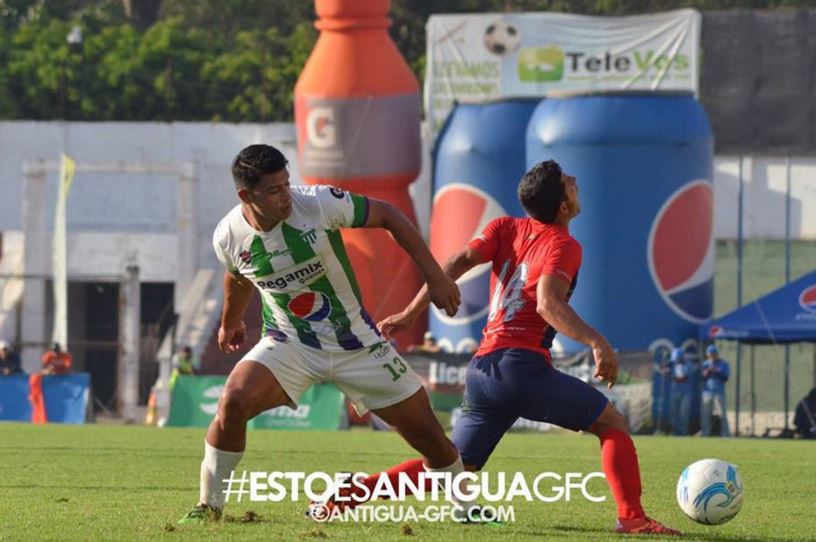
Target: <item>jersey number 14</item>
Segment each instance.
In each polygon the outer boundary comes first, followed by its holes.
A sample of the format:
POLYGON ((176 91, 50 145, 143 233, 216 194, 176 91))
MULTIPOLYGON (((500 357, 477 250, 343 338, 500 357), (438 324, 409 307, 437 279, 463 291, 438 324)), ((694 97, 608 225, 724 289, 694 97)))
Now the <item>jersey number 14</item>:
POLYGON ((500 310, 505 310, 502 321, 506 322, 512 320, 516 313, 524 306, 525 302, 521 297, 523 288, 527 281, 529 266, 526 262, 522 262, 516 269, 508 281, 506 287, 504 287, 504 280, 510 267, 510 260, 507 260, 503 265, 493 293, 491 297, 491 306, 488 321, 493 321, 500 310))

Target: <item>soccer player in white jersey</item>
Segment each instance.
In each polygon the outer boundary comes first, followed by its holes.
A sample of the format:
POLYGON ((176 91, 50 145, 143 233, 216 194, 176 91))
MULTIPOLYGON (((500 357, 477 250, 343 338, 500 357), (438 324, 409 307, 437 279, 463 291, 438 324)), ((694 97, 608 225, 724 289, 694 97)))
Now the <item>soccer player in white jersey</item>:
POLYGON ((234 352, 245 342, 247 330, 242 318, 254 289, 259 289, 263 305, 263 331, 261 339, 242 359, 229 374, 216 414, 208 429, 201 469, 199 502, 180 522, 197 523, 220 519, 224 501, 224 480, 238 464, 245 450, 247 422, 263 411, 286 405, 294 407, 301 396, 312 384, 331 381, 344 391, 361 414, 369 409, 395 428, 406 441, 423 456, 427 469, 457 474, 463 470, 461 458, 435 418, 427 396, 414 372, 380 335, 365 309, 338 229, 344 227, 386 228, 412 258, 425 278, 433 303, 452 317, 461 301, 456 284, 442 271, 415 228, 402 213, 388 203, 325 186, 290 186, 286 157, 272 146, 258 144, 244 148, 233 161, 232 174, 240 201, 217 225, 213 239, 215 253, 227 269, 224 275, 224 304, 217 343, 223 352, 234 352))

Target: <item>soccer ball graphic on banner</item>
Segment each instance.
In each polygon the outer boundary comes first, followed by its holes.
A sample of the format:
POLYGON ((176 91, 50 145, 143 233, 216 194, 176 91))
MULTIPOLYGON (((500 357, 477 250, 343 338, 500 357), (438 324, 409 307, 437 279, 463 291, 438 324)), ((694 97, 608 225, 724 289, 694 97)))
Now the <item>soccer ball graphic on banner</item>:
POLYGON ((515 26, 503 21, 498 21, 489 24, 485 30, 484 39, 485 47, 492 53, 501 56, 509 55, 517 50, 520 44, 521 38, 519 33, 515 26))
POLYGON ((685 514, 698 523, 709 525, 718 525, 729 521, 735 517, 741 508, 743 500, 743 486, 741 477, 736 466, 727 462, 716 459, 703 459, 692 464, 685 468, 680 477, 677 484, 677 502, 685 514))

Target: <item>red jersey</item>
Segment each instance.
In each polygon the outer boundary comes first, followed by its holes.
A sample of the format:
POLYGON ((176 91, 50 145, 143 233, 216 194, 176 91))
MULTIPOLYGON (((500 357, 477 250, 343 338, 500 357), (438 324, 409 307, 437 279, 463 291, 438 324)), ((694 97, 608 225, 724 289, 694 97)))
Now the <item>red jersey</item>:
POLYGON ((52 367, 55 374, 65 374, 71 371, 73 360, 72 355, 67 352, 57 352, 50 350, 43 354, 41 361, 45 369, 52 367))
POLYGON ((484 260, 492 262, 490 308, 487 323, 483 330, 483 339, 475 355, 480 356, 501 348, 521 348, 536 351, 549 357, 549 350, 556 332, 536 311, 537 301, 537 283, 540 276, 550 274, 558 276, 569 284, 568 300, 574 290, 581 261, 581 247, 564 226, 539 222, 531 218, 502 217, 490 222, 480 236, 469 243, 469 247, 478 251, 484 260))

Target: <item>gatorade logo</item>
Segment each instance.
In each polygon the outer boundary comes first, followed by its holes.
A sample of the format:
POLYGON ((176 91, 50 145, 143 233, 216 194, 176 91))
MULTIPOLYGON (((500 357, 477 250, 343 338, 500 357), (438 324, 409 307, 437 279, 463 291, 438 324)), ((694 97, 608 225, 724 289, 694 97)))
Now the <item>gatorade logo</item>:
POLYGON ((799 304, 804 310, 812 313, 816 313, 816 284, 809 286, 802 291, 799 297, 799 304))
POLYGON ((305 292, 293 298, 289 301, 288 307, 291 313, 301 319, 313 322, 324 320, 331 313, 331 305, 328 296, 320 292, 305 292))
POLYGON ((306 131, 308 143, 316 148, 323 149, 334 147, 336 143, 336 127, 334 121, 334 110, 330 107, 316 107, 308 112, 306 118, 306 131))
POLYGON ((521 49, 518 55, 517 67, 519 80, 523 82, 531 82, 535 83, 560 81, 563 77, 564 71, 564 52, 556 45, 544 47, 528 47, 521 49))
POLYGON ((698 180, 684 185, 672 194, 659 210, 651 228, 647 247, 647 257, 652 278, 660 296, 675 313, 692 323, 701 323, 709 319, 712 313, 712 298, 714 259, 713 228, 713 191, 708 181, 698 180))
MULTIPOLYGON (((507 214, 503 207, 491 196, 479 189, 463 183, 452 183, 442 188, 434 198, 430 227, 431 235, 430 248, 437 261, 444 262, 465 247, 467 243, 480 235, 489 222, 507 214)), ((462 297, 461 304, 458 312, 452 319, 432 305, 435 317, 446 324, 465 325, 486 316, 489 310, 490 263, 485 263, 471 269, 457 281, 462 297)))

